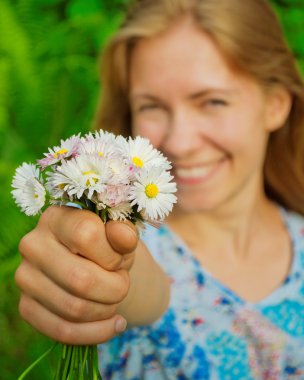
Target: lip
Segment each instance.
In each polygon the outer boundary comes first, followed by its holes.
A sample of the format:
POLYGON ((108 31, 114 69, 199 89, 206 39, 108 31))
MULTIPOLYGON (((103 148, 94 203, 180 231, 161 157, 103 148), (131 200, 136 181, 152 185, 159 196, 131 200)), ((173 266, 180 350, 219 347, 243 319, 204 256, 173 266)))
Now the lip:
POLYGON ((196 185, 200 184, 205 183, 211 179, 223 165, 227 159, 226 157, 220 159, 212 161, 207 162, 203 164, 189 165, 175 165, 173 169, 173 173, 175 178, 176 183, 180 185, 196 185))

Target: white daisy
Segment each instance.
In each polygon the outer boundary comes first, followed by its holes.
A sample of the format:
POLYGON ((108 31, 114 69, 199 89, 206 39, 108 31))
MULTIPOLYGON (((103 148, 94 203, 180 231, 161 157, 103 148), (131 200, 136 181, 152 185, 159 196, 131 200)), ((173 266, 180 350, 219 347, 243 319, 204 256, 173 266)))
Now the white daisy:
POLYGON ((152 146, 148 139, 138 136, 133 139, 129 137, 129 140, 124 139, 122 136, 118 136, 116 140, 120 150, 127 160, 129 164, 135 167, 135 169, 146 168, 153 166, 161 166, 165 170, 172 168, 170 162, 157 150, 152 146))
POLYGON ((101 130, 94 133, 90 133, 83 137, 80 144, 79 149, 79 154, 96 155, 100 157, 107 157, 111 156, 116 153, 115 146, 115 135, 101 130))
POLYGON ((17 204, 26 215, 36 215, 41 209, 44 206, 46 193, 45 189, 43 185, 40 181, 42 181, 39 169, 35 165, 24 163, 19 167, 17 168, 16 173, 13 179, 12 186, 15 190, 12 190, 12 194, 17 204))
POLYGON ((130 165, 128 165, 126 161, 121 158, 121 156, 112 156, 114 157, 108 159, 108 166, 110 170, 111 174, 109 177, 109 184, 114 185, 118 185, 129 184, 131 180, 133 177, 133 172, 134 171, 130 170, 130 165))
POLYGON ((151 221, 161 221, 168 215, 177 199, 173 193, 176 192, 176 184, 169 181, 173 178, 168 171, 164 171, 161 167, 151 167, 147 170, 143 170, 136 174, 136 180, 130 188, 130 194, 129 198, 132 206, 137 205, 138 207, 138 211, 142 212, 144 219, 151 221))
POLYGON ((96 139, 102 139, 107 141, 108 143, 113 145, 115 143, 116 137, 113 133, 100 129, 95 131, 94 131, 93 135, 95 138, 96 139))
POLYGON ((65 140, 61 140, 61 142, 60 146, 56 146, 51 149, 52 148, 49 148, 49 152, 44 154, 46 157, 40 160, 38 160, 38 163, 41 167, 43 169, 47 167, 55 164, 60 161, 64 159, 75 157, 78 153, 78 148, 81 140, 80 138, 80 134, 76 135, 78 136, 73 135, 73 136, 65 140))
POLYGON ((128 202, 123 202, 125 203, 120 203, 120 204, 114 207, 109 208, 108 211, 110 219, 115 221, 118 220, 125 220, 129 217, 132 212, 132 208, 130 203, 128 202))
POLYGON ((45 203, 46 191, 43 185, 36 179, 32 178, 33 179, 28 180, 24 189, 23 196, 21 199, 20 207, 25 214, 30 216, 35 215, 41 210, 45 203))
POLYGON ((15 175, 13 178, 12 186, 16 189, 20 189, 22 191, 25 184, 28 179, 32 178, 36 178, 41 181, 41 174, 39 169, 36 165, 32 164, 24 163, 23 164, 19 166, 16 170, 15 175))
POLYGON ((55 172, 51 173, 47 173, 48 175, 47 185, 50 192, 54 198, 63 197, 66 192, 71 200, 75 196, 79 199, 85 194, 89 200, 91 199, 94 193, 98 193, 104 191, 106 182, 108 181, 109 171, 107 164, 107 161, 97 157, 91 157, 81 155, 69 161, 63 161, 61 166, 57 167, 55 172))
POLYGON ((129 192, 129 185, 123 184, 119 184, 115 185, 107 185, 105 191, 96 195, 96 199, 94 199, 94 201, 97 205, 98 210, 99 209, 103 209, 108 207, 113 208, 123 203, 124 203, 128 202, 129 192))

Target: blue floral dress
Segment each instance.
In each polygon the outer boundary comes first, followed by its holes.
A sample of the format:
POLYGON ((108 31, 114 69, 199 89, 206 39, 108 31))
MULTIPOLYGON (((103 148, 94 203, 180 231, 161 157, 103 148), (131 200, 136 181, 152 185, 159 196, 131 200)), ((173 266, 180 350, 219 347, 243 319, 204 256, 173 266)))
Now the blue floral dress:
POLYGON ((260 302, 250 303, 243 300, 209 274, 193 256, 185 244, 164 224, 160 229, 148 228, 143 238, 154 257, 172 280, 170 305, 164 315, 150 326, 130 328, 110 341, 99 346, 100 370, 104 380, 165 380, 210 380, 281 380, 304 379, 304 218, 296 214, 282 210, 282 214, 289 232, 293 246, 293 260, 289 275, 281 286, 260 302))

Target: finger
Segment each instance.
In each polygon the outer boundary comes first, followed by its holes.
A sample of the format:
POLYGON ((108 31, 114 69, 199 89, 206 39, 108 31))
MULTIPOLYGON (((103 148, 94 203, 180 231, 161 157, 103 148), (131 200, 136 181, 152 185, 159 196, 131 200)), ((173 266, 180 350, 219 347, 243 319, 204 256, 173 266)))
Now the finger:
POLYGON ((128 221, 110 221, 105 224, 106 235, 110 245, 116 251, 125 254, 133 252, 136 248, 138 241, 138 234, 136 228, 132 222, 128 221))
POLYGON ((74 253, 79 254, 95 262, 105 269, 110 270, 115 270, 120 267, 122 260, 121 254, 113 250, 106 237, 104 223, 97 215, 90 211, 77 209, 70 207, 63 207, 53 206, 46 211, 42 220, 47 219, 48 226, 55 237, 59 241, 74 253))
POLYGON ((78 323, 67 321, 60 317, 52 313, 41 305, 36 301, 26 295, 22 295, 19 304, 19 311, 23 318, 35 328, 42 333, 57 341, 67 344, 80 345, 87 345, 103 343, 114 337, 118 333, 123 331, 126 325, 126 321, 122 316, 116 315, 108 319, 100 321, 82 323, 78 323))
POLYGON ((107 319, 115 315, 116 309, 116 305, 107 305, 91 301, 77 297, 65 291, 25 260, 24 261, 17 271, 15 277, 16 283, 22 290, 26 294, 37 301, 52 313, 57 315, 68 321, 81 322, 89 322, 107 319))
POLYGON ((33 234, 39 234, 37 238, 25 239, 20 247, 20 251, 24 258, 36 266, 48 277, 54 282, 71 294, 84 299, 107 304, 114 304, 122 301, 128 292, 129 286, 129 276, 127 271, 123 269, 115 271, 107 271, 95 263, 81 256, 72 253, 60 243, 53 239, 49 239, 44 242, 44 253, 41 249, 41 234, 34 231, 33 234))

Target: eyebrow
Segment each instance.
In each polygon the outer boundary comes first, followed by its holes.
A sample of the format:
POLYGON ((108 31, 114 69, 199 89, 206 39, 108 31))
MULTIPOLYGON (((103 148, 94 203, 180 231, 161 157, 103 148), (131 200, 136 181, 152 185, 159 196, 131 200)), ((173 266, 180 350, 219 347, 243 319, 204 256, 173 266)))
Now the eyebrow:
POLYGON ((165 107, 169 107, 168 106, 166 99, 163 99, 153 95, 145 93, 133 93, 135 94, 130 94, 130 104, 132 107, 132 101, 134 106, 136 103, 136 101, 146 101, 158 104, 160 104, 165 107))
POLYGON ((240 92, 235 89, 228 89, 213 87, 209 87, 211 88, 204 89, 189 95, 188 98, 194 100, 199 98, 204 97, 213 93, 219 93, 225 95, 235 95, 239 93, 240 92))
MULTIPOLYGON (((226 95, 236 95, 240 92, 239 91, 235 89, 227 89, 214 87, 210 87, 202 90, 200 90, 185 97, 189 99, 195 100, 199 98, 204 97, 213 93, 220 93, 226 95)), ((135 100, 138 98, 142 98, 153 101, 160 101, 164 102, 165 101, 156 96, 146 93, 142 93, 138 92, 140 93, 131 94, 130 99, 135 100)))
POLYGON ((154 101, 160 101, 161 99, 155 96, 149 94, 141 93, 136 93, 138 94, 134 94, 130 96, 131 99, 136 100, 138 98, 143 98, 154 101))

